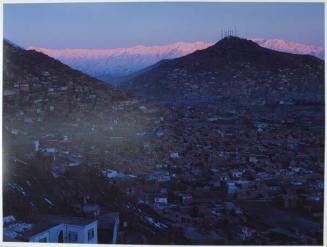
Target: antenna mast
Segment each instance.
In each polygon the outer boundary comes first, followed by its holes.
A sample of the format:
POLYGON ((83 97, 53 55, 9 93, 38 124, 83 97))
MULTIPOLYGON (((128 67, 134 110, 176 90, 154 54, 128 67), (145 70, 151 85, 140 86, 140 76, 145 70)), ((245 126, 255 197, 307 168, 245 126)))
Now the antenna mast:
POLYGON ((233 36, 237 36, 236 37, 238 36, 237 30, 235 25, 233 28, 231 28, 221 29, 221 39, 226 38, 233 36))

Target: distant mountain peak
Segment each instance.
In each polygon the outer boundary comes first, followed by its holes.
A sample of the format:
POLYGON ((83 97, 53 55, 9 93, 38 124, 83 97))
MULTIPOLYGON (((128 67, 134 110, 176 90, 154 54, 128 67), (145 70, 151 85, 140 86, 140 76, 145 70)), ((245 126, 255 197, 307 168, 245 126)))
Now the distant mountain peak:
POLYGON ((297 54, 305 54, 312 55, 321 59, 324 59, 324 48, 317 46, 306 44, 299 43, 292 41, 287 41, 280 39, 269 39, 253 38, 252 40, 255 42, 259 45, 263 47, 275 50, 286 52, 297 54))

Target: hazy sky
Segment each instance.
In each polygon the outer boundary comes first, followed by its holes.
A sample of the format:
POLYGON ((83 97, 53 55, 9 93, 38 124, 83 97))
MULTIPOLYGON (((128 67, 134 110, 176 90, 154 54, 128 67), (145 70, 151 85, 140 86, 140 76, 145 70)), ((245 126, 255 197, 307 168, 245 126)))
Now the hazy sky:
POLYGON ((106 48, 129 47, 140 44, 149 45, 173 43, 179 41, 191 42, 196 41, 203 41, 214 42, 220 39, 220 29, 230 27, 236 27, 241 36, 249 38, 277 38, 309 44, 324 46, 324 7, 322 3, 167 3, 72 3, 50 4, 4 4, 4 37, 23 47, 34 46, 53 48, 106 48))

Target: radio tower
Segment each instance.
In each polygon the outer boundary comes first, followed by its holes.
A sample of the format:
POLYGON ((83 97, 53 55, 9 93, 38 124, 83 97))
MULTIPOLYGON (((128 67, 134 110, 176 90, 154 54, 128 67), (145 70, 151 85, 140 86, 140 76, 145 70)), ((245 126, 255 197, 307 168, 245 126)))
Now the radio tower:
POLYGON ((236 27, 232 28, 221 29, 221 39, 226 38, 228 38, 232 36, 237 36, 237 31, 236 27))

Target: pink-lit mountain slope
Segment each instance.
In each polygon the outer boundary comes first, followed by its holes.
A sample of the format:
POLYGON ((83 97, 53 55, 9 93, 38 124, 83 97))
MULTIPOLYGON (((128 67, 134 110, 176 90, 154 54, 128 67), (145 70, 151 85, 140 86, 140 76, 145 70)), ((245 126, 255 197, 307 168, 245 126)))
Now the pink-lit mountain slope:
POLYGON ((310 45, 303 44, 279 39, 263 39, 257 38, 251 40, 255 42, 261 46, 270 49, 285 52, 297 54, 308 54, 317 57, 321 59, 324 59, 324 49, 321 47, 310 45))

